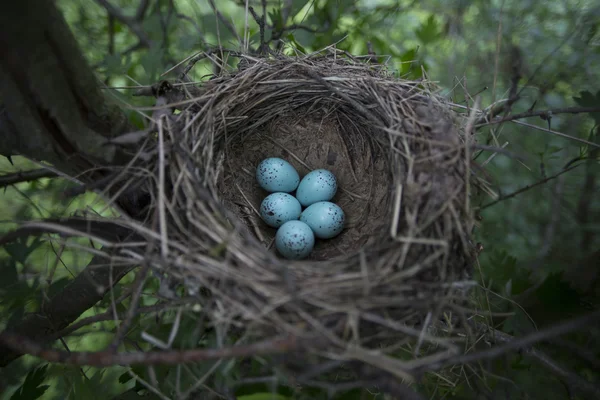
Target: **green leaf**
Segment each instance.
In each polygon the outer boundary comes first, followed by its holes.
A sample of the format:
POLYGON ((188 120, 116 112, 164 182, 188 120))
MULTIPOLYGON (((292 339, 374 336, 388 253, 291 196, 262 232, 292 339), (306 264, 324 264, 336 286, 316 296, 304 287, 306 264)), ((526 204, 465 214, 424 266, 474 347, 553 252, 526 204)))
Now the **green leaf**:
POLYGON ((4 248, 17 262, 24 263, 31 253, 39 247, 43 243, 40 237, 35 237, 33 241, 29 246, 27 243, 29 237, 20 237, 15 241, 11 243, 6 244, 4 248))
POLYGON ((10 400, 34 400, 40 398, 45 392, 48 389, 49 385, 41 385, 45 378, 48 364, 44 365, 44 366, 31 370, 27 375, 21 387, 11 396, 10 400))
POLYGON ((18 283, 18 273, 16 263, 14 259, 2 259, 0 262, 0 293, 2 293, 5 288, 9 289, 14 284, 18 283))
POLYGON ((287 38, 298 50, 304 54, 306 54, 308 53, 306 49, 297 41, 292 33, 287 34, 287 38))
POLYGON ((510 293, 505 293, 507 296, 516 295, 531 287, 530 276, 530 271, 526 269, 518 267, 516 258, 512 257, 505 251, 494 251, 489 256, 488 262, 485 265, 484 277, 486 281, 492 281, 495 290, 505 292, 505 287, 510 287, 510 293))
POLYGON ((415 34, 420 41, 425 44, 434 42, 441 37, 441 31, 438 23, 434 15, 430 15, 426 22, 421 25, 415 32, 415 34))
POLYGON ((129 381, 134 378, 127 372, 126 372, 119 376, 118 382, 122 384, 129 382, 129 381))
POLYGON ((536 291, 535 293, 537 297, 548 310, 552 310, 553 312, 566 313, 576 311, 580 308, 581 299, 579 294, 567 281, 563 280, 563 275, 564 271, 561 272, 550 274, 536 291))
POLYGON ((418 70, 418 68, 415 68, 418 60, 417 55, 418 48, 417 47, 404 52, 400 57, 401 65, 400 74, 404 76, 404 75, 409 74, 413 70, 418 70))
POLYGON ((290 17, 292 17, 292 18, 302 10, 306 4, 307 4, 308 0, 292 0, 292 4, 290 13, 290 17))
MULTIPOLYGON (((589 91, 580 91, 580 97, 573 97, 574 101, 581 107, 596 107, 600 106, 600 89, 595 96, 589 91)), ((594 120, 596 124, 600 124, 600 112, 594 112, 589 114, 594 120)))

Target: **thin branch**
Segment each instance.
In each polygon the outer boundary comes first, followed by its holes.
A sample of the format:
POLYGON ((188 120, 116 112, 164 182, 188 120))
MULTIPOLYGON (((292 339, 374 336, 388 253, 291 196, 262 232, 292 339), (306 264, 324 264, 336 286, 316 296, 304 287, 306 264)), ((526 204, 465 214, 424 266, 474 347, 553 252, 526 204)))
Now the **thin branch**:
MULTIPOLYGON (((51 340, 55 340, 61 337, 67 336, 81 328, 97 322, 111 321, 115 321, 115 316, 112 310, 110 310, 103 313, 82 319, 57 332, 50 336, 51 340)), ((137 314, 144 314, 158 312, 181 305, 186 304, 186 301, 172 301, 174 302, 156 304, 151 306, 141 307, 137 309, 137 314)), ((117 314, 117 319, 124 319, 128 316, 125 313, 117 314)))
POLYGON ((140 44, 144 47, 151 47, 153 41, 148 37, 146 33, 142 28, 137 18, 132 18, 125 15, 116 7, 106 0, 94 0, 99 4, 106 9, 106 11, 116 19, 120 21, 124 24, 138 37, 140 44))
POLYGON ((37 169, 17 172, 0 176, 0 188, 6 187, 12 185, 24 182, 28 182, 43 178, 53 178, 59 176, 54 172, 44 168, 37 169))
POLYGON ((137 274, 134 283, 134 290, 130 305, 128 309, 126 317, 120 325, 111 344, 109 345, 108 350, 112 352, 116 352, 119 346, 127 334, 133 320, 137 314, 139 303, 141 297, 142 291, 150 266, 150 262, 145 262, 137 274))
POLYGON ((22 352, 42 359, 52 363, 59 363, 68 365, 106 367, 117 365, 172 365, 210 360, 286 353, 299 348, 300 342, 294 337, 290 336, 285 338, 270 340, 248 345, 242 345, 217 349, 202 349, 121 353, 115 353, 111 351, 89 352, 68 352, 44 348, 35 341, 12 333, 5 332, 0 335, 0 342, 14 351, 22 352))
POLYGON ((243 43, 236 30, 234 24, 226 18, 224 16, 217 8, 215 4, 214 0, 209 0, 209 3, 215 14, 219 19, 228 29, 235 37, 239 44, 243 43))
POLYGON ((600 107, 569 107, 565 108, 559 108, 546 110, 536 111, 528 111, 516 114, 511 115, 488 122, 477 124, 476 127, 479 127, 488 125, 497 124, 509 121, 532 117, 540 117, 544 120, 550 119, 553 115, 564 114, 572 114, 587 113, 600 112, 600 107))
MULTIPOLYGON (((546 354, 532 347, 523 348, 524 353, 537 360, 540 364, 559 377, 565 380, 570 390, 580 392, 591 394, 596 398, 600 398, 600 387, 589 382, 574 372, 569 370, 546 354)), ((509 335, 499 331, 495 331, 494 334, 496 340, 505 343, 511 343, 517 339, 509 335)))
POLYGON ((146 11, 149 5, 149 0, 141 0, 135 15, 134 19, 138 21, 142 21, 144 17, 146 11))
POLYGON ((486 204, 480 207, 480 210, 482 210, 492 206, 500 202, 514 197, 520 194, 533 188, 546 183, 551 180, 556 178, 567 172, 580 166, 582 164, 577 164, 565 169, 564 169, 553 175, 545 178, 535 183, 528 185, 509 194, 501 197, 496 200, 486 204))
POLYGON ((496 358, 503 355, 508 352, 527 348, 536 343, 566 334, 585 327, 589 327, 594 325, 594 321, 600 320, 600 310, 574 319, 563 322, 547 329, 535 332, 521 338, 514 338, 500 345, 484 350, 468 354, 463 354, 455 356, 450 356, 438 362, 421 367, 414 368, 418 372, 423 372, 438 371, 449 366, 471 363, 496 358))
POLYGON ((596 358, 589 350, 570 341, 558 338, 554 338, 548 341, 553 345, 561 347, 567 350, 576 356, 582 359, 594 369, 600 372, 600 359, 596 358))
POLYGON ((188 22, 193 25, 196 31, 197 32, 201 42, 204 44, 205 42, 204 34, 199 25, 190 17, 180 13, 176 13, 176 17, 179 19, 184 20, 188 22))

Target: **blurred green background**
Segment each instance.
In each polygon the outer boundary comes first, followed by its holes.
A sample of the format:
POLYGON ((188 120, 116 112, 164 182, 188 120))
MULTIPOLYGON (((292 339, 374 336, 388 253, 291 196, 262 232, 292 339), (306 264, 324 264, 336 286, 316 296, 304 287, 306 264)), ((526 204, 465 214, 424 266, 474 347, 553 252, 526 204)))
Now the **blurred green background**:
MULTIPOLYGON (((440 86, 441 94, 459 106, 472 106, 477 95, 483 107, 501 104, 509 100, 512 80, 518 73, 520 98, 512 107, 512 113, 580 106, 600 107, 600 6, 597 1, 467 0, 376 1, 340 0, 267 1, 268 23, 275 27, 297 25, 278 36, 309 53, 337 42, 337 47, 355 54, 375 53, 400 78, 417 79, 425 75, 440 86)), ((521 159, 484 150, 475 160, 483 167, 490 192, 475 193, 474 204, 482 207, 475 238, 483 247, 476 279, 482 286, 474 295, 473 303, 486 310, 509 314, 487 321, 508 334, 521 335, 598 307, 600 251, 600 171, 598 150, 548 132, 511 122, 479 129, 478 140, 519 155, 521 159), (544 183, 502 201, 510 193, 547 179, 544 183), (571 162, 580 166, 554 178, 571 162)), ((207 0, 150 0, 141 19, 134 19, 140 0, 110 0, 123 18, 109 17, 100 0, 57 0, 88 61, 104 84, 107 96, 114 96, 125 105, 150 105, 153 99, 134 97, 128 86, 150 85, 163 78, 161 74, 186 57, 218 45, 232 49, 241 49, 236 37, 244 36, 245 14, 244 1, 218 0, 214 2, 222 18, 218 18, 207 0), (144 36, 132 32, 133 23, 144 36)), ((4 327, 38 306, 86 266, 89 254, 32 239, 0 249, 0 325, 4 327)), ((420 389, 432 398, 579 399, 566 383, 517 353, 487 364, 486 371, 458 368, 441 377, 426 378, 420 389)), ((1 399, 86 399, 135 398, 134 382, 122 367, 85 369, 45 364, 25 356, 1 371, 6 389, 1 399)), ((1 232, 13 229, 18 221, 71 214, 83 208, 108 215, 103 202, 91 192, 65 201, 62 194, 70 183, 62 178, 42 179, 6 187, 0 198, 1 232)), ((600 356, 599 328, 539 345, 561 363, 590 382, 599 384, 600 372, 593 364, 600 356), (580 358, 574 348, 585 351, 593 360, 580 358)), ((557 114, 549 121, 530 117, 523 122, 600 144, 600 113, 557 114)), ((71 350, 95 350, 105 346, 115 328, 111 321, 94 324, 65 340, 71 350)), ((136 320, 133 336, 146 329, 167 336, 175 316, 166 312, 158 325, 152 316, 136 320)), ((242 400, 276 399, 264 384, 243 385, 235 394, 242 400)), ((157 381, 164 393, 170 393, 180 375, 165 368, 156 368, 157 381)), ((0 175, 39 167, 16 156, 12 163, 0 159, 0 175)), ((289 388, 279 387, 280 398, 327 398, 324 391, 295 393, 289 388)), ((210 64, 199 62, 190 75, 197 81, 206 80, 213 71, 210 64)), ((142 305, 153 305, 157 284, 150 280, 144 290, 142 305)), ((259 43, 258 26, 249 16, 249 45, 255 49, 259 43)), ((338 395, 340 399, 382 398, 363 390, 338 395)), ((237 376, 234 362, 219 366, 220 376, 237 376)), ((109 310, 109 298, 81 317, 86 317, 109 310)), ((129 276, 117 285, 115 297, 132 281, 129 276)), ((141 115, 129 109, 131 121, 141 126, 141 115)), ((195 366, 197 377, 213 365, 195 366)), ((261 15, 262 2, 250 2, 261 15)), ((140 369, 135 372, 148 379, 148 370, 140 369)), ((90 246, 84 239, 78 245, 90 246)))

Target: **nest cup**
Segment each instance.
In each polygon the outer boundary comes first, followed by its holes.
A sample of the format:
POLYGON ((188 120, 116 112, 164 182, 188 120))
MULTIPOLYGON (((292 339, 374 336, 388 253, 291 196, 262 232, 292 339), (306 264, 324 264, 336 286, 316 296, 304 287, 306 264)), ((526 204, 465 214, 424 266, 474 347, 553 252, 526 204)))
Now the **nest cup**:
MULTIPOLYGON (((306 343, 309 349, 321 354, 385 365, 386 357, 397 357, 397 344, 413 340, 440 345, 428 326, 450 311, 454 332, 459 332, 463 317, 459 311, 466 295, 462 281, 467 279, 473 252, 468 238, 473 223, 468 201, 469 152, 455 117, 442 100, 428 90, 427 83, 395 79, 381 66, 364 63, 337 53, 300 58, 252 59, 243 68, 213 79, 199 87, 189 106, 165 126, 160 145, 166 148, 166 180, 171 188, 166 195, 166 228, 161 231, 166 252, 158 268, 184 284, 192 294, 207 288, 210 295, 204 302, 203 313, 224 333, 233 328, 257 339, 286 334, 315 341, 306 343), (343 233, 332 239, 318 241, 309 259, 291 262, 278 256, 272 243, 276 231, 261 221, 257 211, 266 194, 255 182, 255 168, 266 157, 280 157, 295 165, 301 176, 314 169, 327 168, 338 177, 339 189, 333 201, 342 207, 348 219, 343 233), (370 349, 379 349, 377 355, 365 353, 370 349)), ((155 194, 162 189, 160 183, 152 189, 155 194)))

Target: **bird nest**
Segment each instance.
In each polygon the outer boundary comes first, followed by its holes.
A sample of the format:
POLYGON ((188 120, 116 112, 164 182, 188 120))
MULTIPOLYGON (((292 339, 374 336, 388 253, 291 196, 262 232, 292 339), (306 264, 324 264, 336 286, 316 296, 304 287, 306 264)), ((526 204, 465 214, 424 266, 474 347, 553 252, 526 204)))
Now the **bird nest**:
MULTIPOLYGON (((399 358, 430 357, 451 347, 441 336, 459 334, 465 326, 466 285, 473 256, 469 235, 474 225, 469 205, 469 150, 455 115, 427 82, 394 78, 383 66, 359 61, 336 53, 309 57, 243 58, 243 67, 182 91, 179 112, 160 119, 152 145, 154 174, 147 181, 156 223, 150 228, 138 228, 141 235, 152 239, 162 255, 151 267, 202 300, 202 314, 220 331, 242 334, 246 341, 293 336, 304 352, 341 360, 359 360, 399 375, 393 361, 399 358), (255 182, 255 168, 266 157, 280 157, 290 162, 302 175, 316 168, 327 168, 338 177, 339 189, 333 201, 344 209, 348 220, 342 234, 332 239, 318 241, 309 258, 294 262, 280 257, 273 247, 274 230, 261 221, 257 211, 266 193, 255 182), (412 349, 408 355, 399 349, 406 345, 412 349)), ((138 261, 145 256, 141 253, 132 258, 138 261)))

